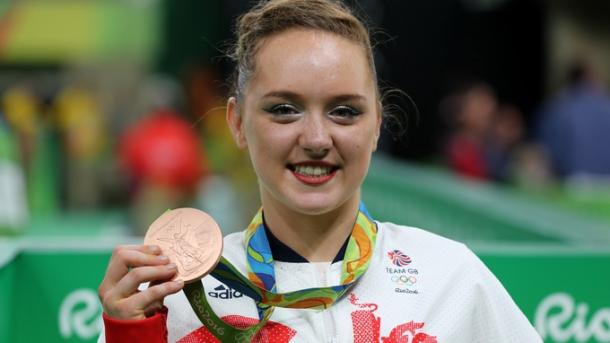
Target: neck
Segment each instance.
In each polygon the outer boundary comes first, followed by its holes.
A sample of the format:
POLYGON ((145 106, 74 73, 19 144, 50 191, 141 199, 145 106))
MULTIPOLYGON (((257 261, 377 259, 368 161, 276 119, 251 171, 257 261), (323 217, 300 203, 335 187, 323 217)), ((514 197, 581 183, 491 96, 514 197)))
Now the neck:
POLYGON ((333 260, 347 238, 352 232, 359 206, 359 195, 331 211, 323 214, 316 215, 302 214, 274 201, 268 201, 262 196, 265 221, 272 233, 281 241, 307 260, 311 262, 329 262, 333 260))

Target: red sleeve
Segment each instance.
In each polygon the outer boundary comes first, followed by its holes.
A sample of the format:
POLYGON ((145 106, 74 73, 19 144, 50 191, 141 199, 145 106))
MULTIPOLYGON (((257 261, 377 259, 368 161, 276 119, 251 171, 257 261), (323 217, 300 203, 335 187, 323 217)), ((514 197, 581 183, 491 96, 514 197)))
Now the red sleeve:
POLYGON ((468 140, 460 137, 455 137, 449 144, 447 152, 449 163, 454 172, 458 173, 460 175, 483 180, 488 179, 487 167, 484 155, 479 146, 468 140))
POLYGON ((106 343, 142 342, 153 343, 167 343, 167 330, 166 326, 167 312, 167 308, 164 307, 161 311, 148 318, 140 320, 125 320, 117 319, 107 316, 104 312, 103 317, 105 329, 105 339, 106 343))

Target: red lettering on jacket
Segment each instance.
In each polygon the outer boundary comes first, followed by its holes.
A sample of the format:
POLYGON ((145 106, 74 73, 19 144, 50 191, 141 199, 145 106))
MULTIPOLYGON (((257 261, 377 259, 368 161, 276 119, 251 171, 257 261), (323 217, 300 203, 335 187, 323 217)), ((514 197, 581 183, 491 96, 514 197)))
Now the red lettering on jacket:
POLYGON ((354 343, 379 343, 380 333, 380 325, 381 319, 372 313, 377 310, 378 305, 373 303, 361 304, 357 303, 358 299, 353 293, 349 295, 349 300, 351 304, 363 309, 352 312, 351 315, 354 339, 354 343))
MULTIPOLYGON (((412 321, 398 325, 391 330, 388 336, 382 337, 380 331, 382 318, 375 316, 374 312, 378 309, 378 305, 374 303, 359 303, 357 298, 354 294, 350 294, 349 299, 350 303, 361 309, 351 312, 354 343, 438 343, 436 337, 421 331, 426 323, 412 321)), ((253 337, 252 342, 279 343, 288 343, 296 334, 296 330, 279 323, 270 321, 253 337)), ((202 326, 179 340, 178 343, 221 343, 203 326, 202 326)), ((244 328, 256 324, 259 320, 237 315, 230 315, 222 318, 226 323, 238 328, 244 328)))
MULTIPOLYGON (((280 323, 270 321, 250 340, 253 342, 278 343, 287 343, 295 336, 296 331, 280 323)), ((221 343, 218 339, 203 326, 177 341, 177 343, 221 343)), ((238 328, 245 328, 258 323, 257 319, 236 315, 230 315, 222 318, 226 323, 238 328)))
POLYGON ((423 328, 424 324, 412 321, 397 326, 391 330, 389 335, 385 337, 381 337, 380 332, 381 318, 375 316, 373 312, 377 310, 378 305, 373 303, 368 303, 360 304, 358 298, 352 293, 349 297, 350 303, 360 308, 368 308, 368 309, 355 311, 351 313, 354 338, 354 343, 438 343, 435 336, 431 336, 423 332, 416 332, 423 328))

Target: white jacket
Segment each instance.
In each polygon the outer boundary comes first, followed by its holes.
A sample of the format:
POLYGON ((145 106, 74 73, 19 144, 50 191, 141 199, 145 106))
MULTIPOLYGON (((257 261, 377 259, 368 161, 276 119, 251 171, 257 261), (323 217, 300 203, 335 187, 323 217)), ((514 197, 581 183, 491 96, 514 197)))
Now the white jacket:
MULTIPOLYGON (((277 308, 268 323, 255 338, 262 342, 346 342, 367 343, 371 342, 432 343, 534 343, 543 341, 497 279, 465 245, 416 228, 378 222, 377 241, 373 258, 367 271, 347 293, 329 309, 322 311, 277 308)), ((278 293, 306 288, 328 286, 339 284, 342 263, 291 263, 274 261, 278 293)), ((218 315, 231 324, 246 326, 258 322, 257 311, 253 300, 227 287, 209 275, 202 280, 210 303, 218 315)), ((196 317, 183 292, 181 292, 166 298, 165 303, 169 310, 167 324, 170 342, 214 342, 211 335, 196 317)), ((245 274, 246 258, 242 232, 225 236, 223 255, 237 268, 245 274)))

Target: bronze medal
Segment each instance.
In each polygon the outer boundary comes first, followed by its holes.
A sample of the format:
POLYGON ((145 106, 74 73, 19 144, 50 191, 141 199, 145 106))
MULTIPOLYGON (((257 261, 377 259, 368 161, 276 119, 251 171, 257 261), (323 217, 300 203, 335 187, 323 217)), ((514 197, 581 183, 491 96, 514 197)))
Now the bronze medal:
POLYGON ((167 211, 151 224, 144 239, 144 245, 158 245, 164 255, 168 256, 169 260, 177 265, 178 272, 174 280, 182 280, 186 283, 197 281, 209 273, 217 264, 222 254, 223 242, 222 234, 218 225, 211 216, 204 212, 193 208, 181 208, 167 211))

